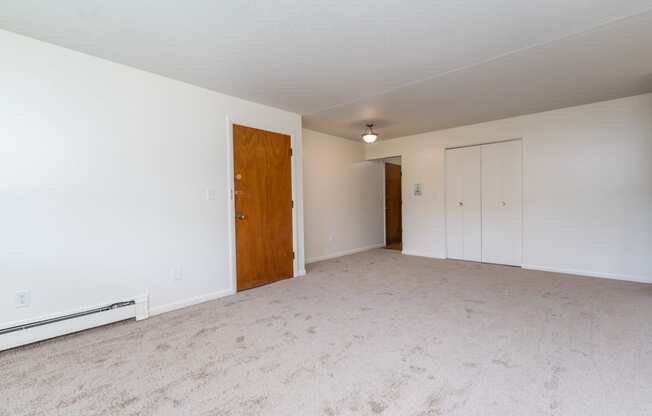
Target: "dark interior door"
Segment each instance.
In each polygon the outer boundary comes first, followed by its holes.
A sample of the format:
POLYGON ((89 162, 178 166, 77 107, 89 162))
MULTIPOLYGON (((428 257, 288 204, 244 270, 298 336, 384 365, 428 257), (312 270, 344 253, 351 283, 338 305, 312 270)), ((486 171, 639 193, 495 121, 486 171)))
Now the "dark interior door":
POLYGON ((234 165, 234 185, 236 236, 236 257, 237 289, 242 290, 273 282, 293 276, 292 201, 291 162, 291 141, 289 136, 234 124, 233 131, 234 165))
POLYGON ((402 248, 402 221, 401 178, 401 166, 389 163, 385 163, 385 191, 386 247, 401 250, 402 248))

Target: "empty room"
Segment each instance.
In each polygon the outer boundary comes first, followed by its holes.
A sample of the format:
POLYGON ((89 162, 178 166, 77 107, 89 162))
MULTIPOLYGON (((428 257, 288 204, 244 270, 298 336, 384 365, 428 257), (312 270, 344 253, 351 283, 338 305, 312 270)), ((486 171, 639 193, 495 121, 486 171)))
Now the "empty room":
POLYGON ((289 416, 510 416, 652 416, 652 0, 557 0, 531 3, 513 0, 193 1, 5 0, 0 7, 0 416, 289 416))

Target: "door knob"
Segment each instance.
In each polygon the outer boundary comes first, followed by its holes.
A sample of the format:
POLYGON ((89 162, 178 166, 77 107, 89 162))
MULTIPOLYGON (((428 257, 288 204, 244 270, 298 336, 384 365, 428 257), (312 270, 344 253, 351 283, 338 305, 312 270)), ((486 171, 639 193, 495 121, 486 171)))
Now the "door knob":
POLYGON ((244 220, 246 219, 246 215, 242 213, 236 213, 235 218, 238 220, 244 220))

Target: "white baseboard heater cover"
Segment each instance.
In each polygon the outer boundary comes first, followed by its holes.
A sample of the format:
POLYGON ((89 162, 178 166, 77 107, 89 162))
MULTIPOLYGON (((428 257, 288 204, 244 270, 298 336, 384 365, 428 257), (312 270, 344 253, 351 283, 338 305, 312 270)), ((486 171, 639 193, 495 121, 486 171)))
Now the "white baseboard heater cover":
POLYGON ((116 302, 72 313, 14 325, 0 329, 0 351, 80 331, 103 325, 133 318, 139 320, 148 318, 148 299, 146 295, 129 300, 116 302))

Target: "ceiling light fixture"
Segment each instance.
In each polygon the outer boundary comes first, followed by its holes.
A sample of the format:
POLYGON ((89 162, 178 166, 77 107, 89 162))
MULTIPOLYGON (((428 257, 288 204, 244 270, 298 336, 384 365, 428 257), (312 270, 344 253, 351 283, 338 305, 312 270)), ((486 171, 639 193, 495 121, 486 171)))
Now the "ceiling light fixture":
POLYGON ((367 143, 372 143, 376 141, 378 137, 378 134, 373 131, 373 124, 367 124, 366 127, 365 131, 361 134, 361 138, 367 143))

